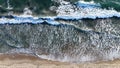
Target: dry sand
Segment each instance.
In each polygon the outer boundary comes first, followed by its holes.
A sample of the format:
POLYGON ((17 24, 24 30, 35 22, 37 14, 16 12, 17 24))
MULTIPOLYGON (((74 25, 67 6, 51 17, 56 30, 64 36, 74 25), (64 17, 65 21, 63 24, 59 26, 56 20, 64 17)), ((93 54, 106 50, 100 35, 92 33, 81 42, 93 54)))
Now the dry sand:
POLYGON ((103 62, 89 63, 78 63, 80 64, 72 63, 68 63, 62 62, 52 61, 41 59, 36 57, 23 54, 19 54, 18 56, 18 54, 14 54, 10 55, 6 54, 7 55, 0 55, 0 68, 120 68, 120 60, 109 61, 103 62))

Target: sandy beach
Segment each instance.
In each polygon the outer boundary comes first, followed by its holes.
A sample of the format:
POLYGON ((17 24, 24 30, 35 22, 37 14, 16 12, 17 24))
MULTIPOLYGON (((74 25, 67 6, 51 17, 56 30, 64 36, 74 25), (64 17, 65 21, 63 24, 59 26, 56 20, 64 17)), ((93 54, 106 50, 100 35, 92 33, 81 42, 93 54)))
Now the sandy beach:
POLYGON ((120 60, 109 61, 103 62, 88 63, 80 63, 78 64, 74 63, 60 62, 47 60, 41 59, 37 57, 32 56, 23 54, 19 54, 18 56, 18 54, 14 54, 10 55, 6 54, 7 55, 0 55, 0 68, 120 68, 120 60))

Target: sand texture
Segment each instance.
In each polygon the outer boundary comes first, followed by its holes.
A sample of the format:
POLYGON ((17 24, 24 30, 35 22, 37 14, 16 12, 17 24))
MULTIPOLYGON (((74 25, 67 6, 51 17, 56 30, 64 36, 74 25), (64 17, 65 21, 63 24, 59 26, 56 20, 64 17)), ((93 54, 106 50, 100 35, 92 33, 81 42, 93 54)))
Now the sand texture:
POLYGON ((80 64, 72 63, 60 62, 47 60, 41 59, 36 57, 23 54, 19 54, 18 56, 18 54, 14 54, 10 55, 6 54, 7 55, 0 55, 0 68, 120 68, 120 60, 109 61, 103 62, 89 63, 78 63, 80 64))

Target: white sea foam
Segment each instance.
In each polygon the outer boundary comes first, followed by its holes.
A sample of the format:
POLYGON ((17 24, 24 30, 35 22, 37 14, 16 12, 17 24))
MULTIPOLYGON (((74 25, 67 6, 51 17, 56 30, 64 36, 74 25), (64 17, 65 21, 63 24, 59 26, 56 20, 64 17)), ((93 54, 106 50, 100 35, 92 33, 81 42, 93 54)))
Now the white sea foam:
MULTIPOLYGON (((107 18, 115 16, 116 17, 120 17, 120 12, 118 12, 115 10, 110 10, 99 8, 92 8, 89 6, 93 5, 91 6, 96 6, 96 4, 94 2, 89 2, 91 3, 88 2, 80 1, 76 4, 80 6, 79 7, 75 7, 75 5, 70 4, 70 3, 62 5, 60 5, 56 11, 58 15, 56 15, 60 18, 65 19, 78 19, 89 18, 93 19, 100 18, 107 18), (88 6, 83 8, 84 7, 81 7, 84 5, 84 6, 88 6)), ((98 5, 100 4, 97 4, 97 6, 98 5)))
POLYGON ((12 6, 11 8, 10 2, 11 1, 7 0, 7 9, 11 10, 12 9, 14 8, 12 6))
POLYGON ((4 18, 0 18, 0 24, 13 23, 13 24, 22 23, 27 23, 25 22, 30 23, 42 23, 44 21, 39 19, 40 20, 35 19, 37 20, 31 18, 30 20, 30 18, 26 18, 16 17, 12 19, 4 18))
POLYGON ((90 8, 98 8, 102 6, 98 3, 96 3, 93 1, 87 2, 83 1, 79 1, 75 3, 77 7, 90 8))
POLYGON ((24 10, 24 15, 32 15, 32 11, 27 7, 25 7, 24 10))
POLYGON ((39 57, 45 59, 54 61, 67 62, 72 62, 73 64, 73 62, 77 63, 84 62, 88 62, 92 61, 90 62, 97 61, 106 61, 111 60, 118 59, 120 56, 118 51, 112 51, 106 54, 102 53, 105 55, 101 57, 102 58, 94 56, 86 55, 81 56, 77 55, 75 57, 67 56, 68 55, 61 57, 60 56, 57 58, 56 59, 54 55, 41 55, 35 54, 39 57))
POLYGON ((15 17, 11 19, 3 17, 4 18, 0 18, 0 24, 4 24, 9 23, 10 24, 14 24, 27 23, 31 23, 35 24, 40 23, 44 23, 45 22, 52 25, 59 25, 60 23, 56 21, 55 22, 53 18, 44 18, 30 17, 26 17, 18 16, 20 17, 14 16, 15 17))
MULTIPOLYGON (((67 19, 79 19, 88 18, 92 19, 101 18, 107 18, 115 16, 116 17, 120 17, 120 12, 118 12, 114 10, 98 9, 94 8, 81 8, 81 10, 80 11, 76 11, 71 13, 59 12, 58 13, 58 18, 67 19)), ((62 11, 60 8, 59 11, 62 11)))

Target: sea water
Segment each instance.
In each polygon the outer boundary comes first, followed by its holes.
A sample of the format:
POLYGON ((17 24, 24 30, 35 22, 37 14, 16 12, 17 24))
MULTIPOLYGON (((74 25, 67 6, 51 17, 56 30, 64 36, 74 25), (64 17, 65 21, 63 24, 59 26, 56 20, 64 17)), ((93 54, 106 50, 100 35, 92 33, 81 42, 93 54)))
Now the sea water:
MULTIPOLYGON (((3 53, 21 53, 32 54, 41 58, 50 60, 66 62, 75 62, 79 63, 82 62, 101 61, 119 59, 120 57, 120 24, 120 14, 119 10, 112 9, 113 7, 110 9, 105 8, 101 7, 103 6, 103 2, 95 1, 94 0, 90 1, 80 1, 72 2, 62 0, 58 0, 57 3, 59 3, 59 4, 54 11, 55 11, 57 15, 53 16, 34 16, 28 13, 27 14, 28 10, 31 14, 31 10, 27 8, 27 11, 24 11, 24 13, 20 15, 16 15, 10 14, 12 15, 2 15, 0 18, 0 42, 1 40, 0 47, 0 52, 3 53)), ((110 1, 119 5, 119 1, 116 0, 116 2, 110 1)))

